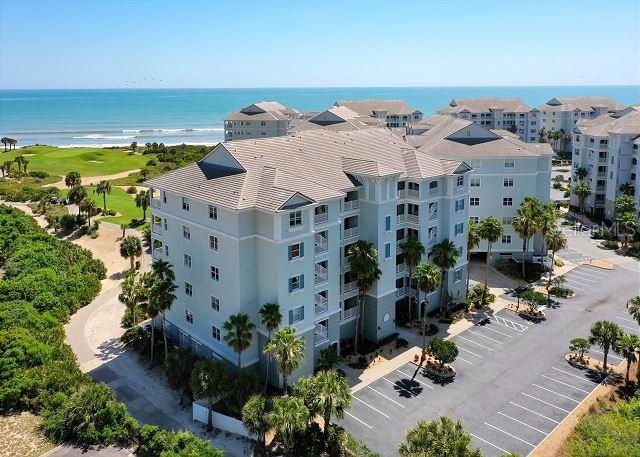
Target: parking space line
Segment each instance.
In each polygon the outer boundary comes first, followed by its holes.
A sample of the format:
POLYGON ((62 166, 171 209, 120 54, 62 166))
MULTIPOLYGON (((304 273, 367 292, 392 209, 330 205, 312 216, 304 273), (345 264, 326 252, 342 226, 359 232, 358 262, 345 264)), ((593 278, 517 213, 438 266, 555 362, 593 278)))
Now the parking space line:
POLYGON ((344 411, 345 413, 346 414, 364 425, 370 429, 373 429, 373 427, 368 424, 350 413, 348 411, 344 411))
POLYGON ((584 393, 589 394, 589 391, 583 389, 564 382, 557 380, 545 375, 542 375, 542 377, 543 377, 557 383, 574 389, 584 393))
POLYGON ((547 405, 555 408, 564 412, 568 414, 571 412, 565 409, 550 403, 538 398, 523 392, 521 392, 521 394, 538 401, 547 405))
POLYGON ((603 278, 607 278, 608 274, 598 270, 598 271, 588 268, 584 268, 582 269, 576 269, 572 270, 575 272, 579 272, 603 278))
POLYGON ((582 286, 591 286, 591 284, 589 284, 584 282, 583 283, 581 279, 577 279, 572 277, 570 277, 566 279, 568 283, 576 283, 581 285, 582 286))
POLYGON ((509 403, 515 406, 520 408, 537 415, 557 424, 561 423, 560 422, 551 418, 548 417, 538 412, 534 411, 516 403, 510 401, 509 403))
MULTIPOLYGON (((457 359, 455 360, 459 360, 466 363, 470 365, 473 365, 473 363, 459 356, 455 358, 457 359)), ((457 348, 460 349, 462 348, 457 348)))
POLYGON ((627 326, 626 325, 618 324, 616 324, 620 327, 630 330, 634 332, 640 332, 640 328, 636 328, 627 326))
POLYGON ((405 406, 396 401, 384 394, 378 391, 370 386, 367 386, 369 389, 375 392, 381 396, 394 403, 404 409, 405 407, 405 406))
POLYGON ((534 448, 536 447, 535 445, 528 442, 516 436, 497 427, 486 422, 484 422, 484 424, 497 430, 528 445, 534 448))
POLYGON ((603 278, 593 279, 590 278, 598 277, 586 273, 576 272, 578 271, 573 271, 569 273, 569 277, 577 276, 578 278, 588 282, 594 283, 599 281, 598 280, 603 278))
POLYGON ((624 318, 620 317, 616 317, 614 318, 619 320, 626 321, 633 323, 636 323, 636 321, 632 319, 624 318))
MULTIPOLYGON (((417 382, 433 390, 434 388, 434 387, 423 382, 418 379, 415 379, 414 377, 413 381, 417 382)), ((397 369, 396 371, 406 376, 411 377, 411 375, 409 375, 397 369)))
POLYGON ((559 396, 567 399, 571 401, 579 404, 581 402, 576 400, 575 400, 570 397, 567 396, 559 393, 552 390, 539 385, 534 383, 532 385, 539 388, 559 396))
POLYGON ((403 387, 396 382, 393 382, 384 377, 380 379, 382 379, 391 384, 394 385, 400 389, 405 391, 414 396, 417 398, 422 398, 417 394, 416 394, 410 390, 403 387))
POLYGON ((532 429, 546 436, 549 434, 543 431, 524 422, 514 418, 506 414, 499 411, 497 413, 512 420, 532 429))
POLYGON ((382 412, 376 408, 369 404, 365 402, 356 396, 351 397, 359 401, 370 408, 389 419, 390 417, 386 414, 382 412))
POLYGON ((487 326, 485 326, 481 328, 483 328, 490 331, 497 333, 509 338, 513 338, 513 335, 510 335, 499 331, 495 329, 493 329, 487 326))
POLYGON ((524 325, 496 315, 495 318, 497 323, 504 326, 512 329, 521 333, 528 329, 528 326, 524 325), (508 323, 512 325, 510 325, 506 324, 508 323))
MULTIPOLYGON (((608 357, 611 358, 621 361, 624 359, 609 352, 608 357)), ((603 355, 604 355, 604 352, 598 350, 592 349, 590 349, 590 351, 603 355)))
POLYGON ((506 454, 509 454, 510 452, 506 450, 505 450, 498 446, 472 433, 470 433, 471 436, 493 447, 506 454))
POLYGON ((468 329, 467 331, 471 333, 475 334, 479 336, 502 345, 504 343, 500 341, 489 337, 481 334, 481 333, 473 331, 474 330, 468 329))
POLYGON ((550 367, 555 370, 574 377, 588 383, 593 384, 593 382, 589 380, 575 374, 559 369, 555 367, 550 367))
POLYGON ((482 358, 482 356, 477 354, 462 347, 458 346, 458 349, 469 353, 479 358, 482 358))
POLYGON ((492 352, 494 352, 494 350, 488 347, 469 339, 464 337, 460 335, 457 335, 457 337, 464 340, 483 348, 488 350, 492 352))

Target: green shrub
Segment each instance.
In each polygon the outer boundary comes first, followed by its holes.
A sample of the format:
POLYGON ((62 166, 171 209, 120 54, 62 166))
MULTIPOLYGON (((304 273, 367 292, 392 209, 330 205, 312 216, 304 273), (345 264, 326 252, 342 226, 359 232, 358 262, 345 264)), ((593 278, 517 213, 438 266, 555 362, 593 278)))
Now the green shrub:
POLYGON ((573 294, 573 290, 569 288, 564 287, 560 287, 554 286, 549 289, 550 294, 557 297, 566 298, 572 295, 573 294))
POLYGON ((151 337, 151 332, 147 328, 143 328, 139 326, 135 326, 125 331, 121 337, 121 341, 124 345, 129 347, 139 352, 145 353, 149 348, 150 341, 151 337))
POLYGON ((485 288, 484 284, 478 283, 468 290, 466 304, 468 308, 472 308, 479 309, 492 303, 495 301, 495 295, 489 292, 488 288, 485 288))
POLYGON ((179 391, 190 400, 192 400, 192 394, 190 385, 191 381, 191 374, 195 364, 200 358, 189 349, 177 347, 170 352, 166 362, 165 372, 168 385, 173 389, 179 391))
POLYGON ((138 457, 223 457, 224 453, 212 446, 210 442, 201 439, 196 436, 190 431, 178 432, 173 432, 165 430, 153 425, 145 425, 140 429, 139 440, 139 445, 135 452, 138 457))
POLYGON ((608 240, 606 240, 601 242, 600 246, 606 249, 614 250, 618 249, 619 245, 618 241, 608 240))
POLYGON ((129 186, 126 190, 127 193, 130 194, 136 194, 137 192, 137 190, 135 186, 129 186))

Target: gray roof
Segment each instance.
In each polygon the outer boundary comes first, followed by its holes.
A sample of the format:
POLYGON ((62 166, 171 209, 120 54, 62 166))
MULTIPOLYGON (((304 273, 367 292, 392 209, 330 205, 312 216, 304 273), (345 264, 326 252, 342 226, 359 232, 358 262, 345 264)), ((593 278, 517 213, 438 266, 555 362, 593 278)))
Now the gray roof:
POLYGON ((420 111, 408 107, 405 101, 401 100, 339 100, 334 103, 334 106, 339 106, 346 107, 364 116, 368 116, 375 117, 375 112, 387 112, 388 115, 409 115, 420 111))
POLYGON ((640 135, 640 105, 629 107, 616 113, 589 119, 579 119, 572 132, 593 136, 606 137, 611 133, 640 135))
POLYGON ((198 162, 149 180, 147 185, 234 209, 256 208, 271 211, 278 211, 298 194, 311 202, 344 196, 349 189, 353 189, 358 176, 396 176, 421 179, 468 171, 469 167, 457 160, 443 160, 428 152, 418 151, 388 130, 383 128, 343 132, 320 130, 300 132, 290 136, 228 142, 219 144, 210 154, 198 162))
POLYGON ((448 106, 443 108, 438 109, 438 113, 449 114, 466 112, 473 113, 486 113, 495 110, 502 110, 505 112, 528 112, 532 110, 521 98, 476 98, 462 99, 454 98, 448 106))
POLYGON ((243 108, 239 111, 232 112, 224 119, 227 120, 243 121, 260 120, 287 120, 295 117, 299 117, 300 113, 296 110, 285 106, 276 101, 261 101, 263 102, 254 103, 243 108))
POLYGON ((563 111, 573 111, 577 110, 582 111, 592 111, 596 108, 605 107, 610 112, 618 111, 625 108, 625 106, 618 103, 611 97, 597 96, 578 96, 574 97, 557 97, 550 100, 546 103, 539 106, 538 110, 563 111))

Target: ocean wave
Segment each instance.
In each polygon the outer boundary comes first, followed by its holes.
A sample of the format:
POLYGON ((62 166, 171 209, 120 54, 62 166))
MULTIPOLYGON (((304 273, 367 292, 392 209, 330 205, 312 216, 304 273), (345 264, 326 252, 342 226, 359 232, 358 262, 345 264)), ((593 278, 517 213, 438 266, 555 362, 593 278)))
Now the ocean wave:
POLYGON ((90 135, 80 136, 74 136, 73 139, 95 139, 118 140, 128 140, 133 139, 136 137, 132 135, 114 135, 92 134, 88 134, 90 135))
MULTIPOLYGON (((81 148, 97 148, 124 147, 129 147, 130 143, 72 143, 66 144, 55 145, 56 147, 65 148, 72 148, 76 147, 81 148)), ((213 142, 204 142, 182 141, 180 142, 164 142, 165 146, 177 146, 182 144, 193 145, 206 146, 208 147, 215 146, 220 143, 219 141, 213 142)))
POLYGON ((136 134, 145 133, 177 133, 200 132, 220 132, 225 130, 222 128, 178 128, 174 129, 128 129, 122 130, 122 133, 132 133, 136 134))

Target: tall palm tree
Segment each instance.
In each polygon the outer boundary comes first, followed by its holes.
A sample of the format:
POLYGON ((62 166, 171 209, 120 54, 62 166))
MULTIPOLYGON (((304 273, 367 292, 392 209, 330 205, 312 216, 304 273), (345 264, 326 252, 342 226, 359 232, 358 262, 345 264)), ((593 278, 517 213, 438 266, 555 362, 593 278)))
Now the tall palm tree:
MULTIPOLYGON (((177 288, 175 281, 175 275, 172 269, 172 265, 166 261, 160 260, 153 263, 152 268, 152 272, 151 285, 149 289, 149 297, 150 308, 162 315, 162 327, 165 357, 165 363, 168 357, 168 346, 166 330, 166 311, 170 309, 176 298, 174 293, 177 288)), ((152 322, 152 330, 155 325, 152 322)))
POLYGON ((487 240, 487 252, 485 270, 484 286, 483 301, 485 300, 488 280, 488 276, 489 264, 491 255, 492 245, 498 241, 504 235, 504 229, 502 223, 496 218, 492 216, 488 216, 480 222, 478 229, 478 234, 481 239, 487 240))
POLYGON ((542 236, 542 240, 543 246, 541 260, 541 266, 544 267, 544 259, 548 251, 546 240, 546 235, 557 227, 557 219, 560 215, 557 207, 554 202, 550 202, 545 205, 541 205, 538 217, 538 227, 539 231, 542 236))
POLYGON ((23 158, 22 162, 24 173, 26 176, 27 174, 27 167, 29 163, 29 160, 25 158, 23 158))
POLYGON ((461 422, 455 422, 449 417, 443 416, 438 419, 429 422, 425 421, 419 421, 416 426, 409 430, 406 435, 404 441, 399 448, 399 454, 403 457, 415 457, 419 456, 428 457, 481 457, 482 455, 479 450, 472 447, 473 444, 470 435, 465 431, 461 422))
POLYGON ((592 344, 597 344, 602 350, 604 355, 603 368, 606 372, 607 368, 608 353, 611 348, 615 348, 618 340, 622 334, 620 327, 614 323, 609 321, 597 321, 591 326, 589 341, 592 344))
POLYGON ((6 170, 6 174, 9 175, 11 171, 11 166, 12 168, 13 161, 9 160, 3 163, 4 169, 6 170))
POLYGON ((629 313, 638 323, 639 326, 640 324, 640 296, 636 296, 628 301, 626 305, 629 313))
POLYGON ((66 175, 64 180, 65 184, 68 188, 72 188, 81 184, 81 177, 79 173, 75 171, 71 171, 66 175))
POLYGON ((588 183, 584 182, 585 181, 580 181, 579 183, 573 186, 573 193, 577 196, 579 204, 579 210, 581 214, 581 220, 580 222, 582 227, 583 222, 584 204, 585 200, 590 196, 592 192, 591 188, 588 183))
MULTIPOLYGON (((479 225, 472 220, 469 220, 468 227, 469 225, 467 240, 467 269, 469 267, 471 252, 474 249, 478 246, 481 240, 479 233, 479 225)), ((471 275, 467 274, 466 285, 466 289, 468 292, 469 286, 470 276, 471 275)))
POLYGON ((278 363, 279 369, 282 375, 283 381, 283 386, 286 393, 288 388, 288 376, 296 370, 299 366, 304 357, 304 351, 305 349, 304 340, 296 335, 296 329, 292 327, 286 327, 275 332, 274 337, 265 345, 264 352, 266 355, 274 357, 278 363))
POLYGON ((373 243, 363 240, 359 240, 349 249, 349 259, 352 274, 356 276, 356 282, 358 286, 358 294, 359 310, 356 320, 355 352, 358 353, 358 342, 362 335, 361 325, 364 321, 364 309, 365 295, 382 275, 379 265, 378 253, 373 243))
POLYGON ((633 240, 633 236, 635 235, 638 224, 638 220, 634 213, 628 212, 620 214, 616 218, 619 229, 622 233, 622 247, 625 251, 627 249, 630 241, 633 240))
POLYGON ((195 399, 203 399, 207 401, 208 405, 208 412, 207 429, 212 430, 212 420, 213 406, 216 400, 228 392, 230 384, 229 373, 224 361, 205 358, 195 363, 191 377, 191 388, 195 399))
POLYGON ((309 412, 300 398, 284 395, 273 399, 273 406, 272 410, 268 415, 268 420, 272 427, 277 431, 277 436, 283 445, 284 455, 292 455, 293 450, 296 438, 298 434, 306 429, 309 417, 309 412))
POLYGON ((112 191, 112 186, 110 181, 106 180, 102 180, 97 184, 95 189, 94 192, 98 194, 101 194, 103 198, 103 209, 107 209, 106 202, 106 195, 111 193, 112 191))
POLYGON ((71 188, 67 194, 67 198, 68 202, 79 206, 82 201, 87 198, 87 193, 86 188, 78 184, 71 188))
POLYGON ((635 213, 636 211, 635 205, 634 201, 632 197, 628 195, 621 195, 615 199, 614 204, 614 218, 624 213, 635 213))
POLYGON ((447 282, 447 272, 455 266, 460 256, 460 253, 455 244, 448 239, 445 239, 434 246, 431 256, 432 262, 441 270, 440 293, 440 314, 443 315, 449 310, 445 310, 445 304, 444 287, 447 282))
POLYGON ((150 203, 150 200, 148 191, 140 191, 136 196, 135 198, 136 206, 141 208, 143 211, 143 220, 146 220, 146 211, 150 203))
POLYGON ((545 236, 545 243, 548 248, 552 253, 551 262, 551 266, 549 270, 547 285, 547 300, 550 301, 550 290, 551 280, 555 266, 555 256, 558 251, 566 248, 567 244, 567 240, 565 235, 557 228, 553 228, 553 229, 547 232, 545 236))
POLYGON ((624 183, 619 186, 619 191, 625 195, 629 196, 633 196, 635 193, 635 186, 629 183, 624 183))
POLYGON ((578 180, 579 181, 581 181, 585 179, 588 175, 588 171, 586 168, 582 167, 581 167, 577 169, 575 173, 578 180))
POLYGON ((15 149, 16 144, 17 146, 18 140, 14 139, 10 139, 11 146, 12 144, 13 146, 14 151, 15 149))
POLYGON ((1 142, 4 146, 4 152, 8 151, 7 150, 7 144, 9 144, 9 138, 7 137, 2 137, 0 140, 0 144, 1 142))
POLYGON ((255 326, 254 322, 250 322, 248 314, 239 313, 229 316, 227 321, 223 324, 223 329, 227 332, 224 337, 224 339, 234 351, 238 353, 238 369, 242 369, 241 360, 241 356, 242 352, 250 347, 255 326))
POLYGON ((126 275, 121 287, 121 292, 118 296, 118 300, 124 304, 132 315, 132 326, 136 326, 138 322, 137 319, 136 312, 144 299, 145 292, 142 286, 142 282, 138 276, 138 270, 131 269, 126 275))
POLYGON ((640 336, 629 333, 625 333, 620 337, 616 343, 616 349, 622 356, 626 362, 625 384, 629 385, 629 375, 631 364, 637 360, 636 352, 640 351, 640 336))
POLYGON ((266 434, 270 428, 270 424, 268 418, 268 414, 270 410, 270 400, 261 395, 257 394, 249 398, 249 399, 242 408, 242 421, 248 431, 254 434, 258 437, 258 443, 260 447, 259 452, 263 454, 265 453, 265 448, 266 434))
MULTIPOLYGON (((423 244, 419 240, 419 238, 410 234, 404 242, 398 246, 402 250, 405 262, 407 264, 409 276, 409 288, 412 289, 412 275, 414 270, 421 261, 426 250, 423 244)), ((411 298, 407 299, 409 306, 409 321, 412 321, 412 309, 411 298)))
POLYGON ((413 278, 416 282, 417 287, 424 293, 425 308, 422 312, 422 323, 423 349, 426 345, 426 330, 425 326, 426 322, 426 310, 428 306, 428 295, 434 291, 435 291, 442 281, 442 272, 434 263, 428 262, 419 265, 415 270, 413 274, 413 278))
POLYGON ((525 282, 526 280, 526 260, 529 242, 531 238, 537 233, 539 228, 537 215, 534 207, 523 204, 517 211, 516 215, 512 221, 512 225, 515 232, 521 237, 523 244, 522 269, 522 277, 525 282))
POLYGON ((545 128, 543 126, 539 131, 538 133, 539 137, 539 142, 542 143, 543 143, 546 137, 547 132, 545 128))
POLYGON ((121 240, 120 245, 120 253, 122 257, 130 259, 131 266, 131 270, 135 269, 134 268, 134 263, 135 257, 138 257, 142 255, 142 245, 140 239, 136 236, 132 235, 128 235, 121 240))
MULTIPOLYGON (((282 321, 282 317, 279 305, 275 303, 267 303, 260 308, 259 313, 261 317, 261 322, 268 331, 267 344, 271 339, 272 332, 278 328, 282 321)), ((271 360, 268 356, 265 371, 265 393, 268 387, 269 371, 269 367, 271 360)))
POLYGON ((89 198, 84 198, 86 199, 82 200, 79 206, 79 210, 87 215, 87 223, 89 227, 91 224, 91 216, 97 213, 98 209, 98 206, 95 201, 89 198))
POLYGON ((344 411, 350 407, 351 393, 345 378, 338 375, 335 370, 320 371, 315 377, 317 382, 319 406, 323 413, 325 441, 327 440, 329 431, 331 417, 334 415, 341 420, 344 416, 344 411))
POLYGON ((13 161, 17 164, 18 173, 18 177, 21 177, 22 173, 22 164, 25 159, 24 158, 22 155, 19 155, 15 157, 13 161))

